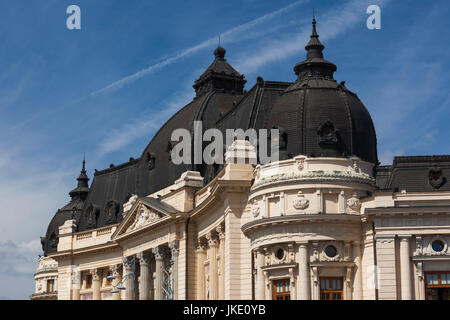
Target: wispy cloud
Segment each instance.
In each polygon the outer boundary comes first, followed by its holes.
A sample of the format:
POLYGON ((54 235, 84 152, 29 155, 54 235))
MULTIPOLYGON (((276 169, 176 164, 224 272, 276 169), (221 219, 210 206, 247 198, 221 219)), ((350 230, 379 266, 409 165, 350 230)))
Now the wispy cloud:
MULTIPOLYGON (((118 80, 79 99, 78 101, 107 92, 116 90, 141 78, 175 62, 187 56, 217 44, 217 37, 213 37, 202 42, 194 46, 184 49, 177 53, 163 60, 124 78, 118 80)), ((260 17, 226 31, 221 34, 221 38, 224 42, 231 43, 236 42, 245 37, 245 33, 250 30, 296 7, 309 1, 310 0, 299 0, 270 13, 268 13, 260 17)), ((264 32, 260 32, 254 35, 257 36, 261 36, 264 32)))
MULTIPOLYGON (((297 54, 303 51, 308 37, 311 33, 311 22, 308 18, 296 29, 286 34, 280 40, 280 37, 269 39, 258 46, 254 46, 251 52, 241 53, 241 57, 236 60, 241 61, 236 65, 237 69, 249 74, 268 63, 285 59, 297 54)), ((369 1, 354 0, 346 2, 342 5, 328 10, 320 15, 318 22, 319 33, 322 40, 329 40, 337 37, 341 35, 361 21, 366 17, 364 9, 367 7, 367 3, 375 1, 369 1)), ((379 4, 386 4, 389 0, 376 1, 379 4)))
POLYGON ((34 290, 34 286, 33 275, 36 270, 38 256, 41 252, 41 248, 39 239, 28 241, 29 242, 0 241, 0 282, 2 285, 0 289, 0 300, 9 299, 26 299, 28 294, 32 294, 34 290))
POLYGON ((108 133, 108 136, 99 143, 99 156, 118 150, 129 144, 130 142, 143 136, 147 135, 151 132, 155 132, 163 123, 183 105, 188 101, 192 99, 193 95, 192 88, 188 90, 180 91, 173 94, 167 99, 160 104, 160 111, 156 112, 152 111, 151 115, 147 115, 138 119, 125 124, 119 129, 108 133))
MULTIPOLYGON (((237 68, 247 74, 268 63, 285 59, 300 52, 303 48, 311 31, 310 19, 303 18, 301 26, 295 25, 295 30, 290 32, 282 39, 266 39, 246 50, 241 52, 237 59, 238 63, 237 68)), ((121 149, 133 141, 156 130, 168 117, 186 103, 192 95, 192 91, 190 87, 186 90, 177 93, 166 102, 161 103, 159 111, 151 116, 125 124, 119 129, 115 131, 99 144, 102 155, 121 149)), ((334 8, 322 14, 320 21, 320 34, 323 39, 331 39, 339 36, 364 18, 364 2, 353 0, 338 8, 334 8)), ((258 37, 287 24, 292 26, 292 22, 281 20, 273 22, 272 19, 284 13, 305 2, 306 1, 297 1, 285 7, 227 31, 222 34, 223 39, 228 42, 235 42, 245 37, 247 33, 257 27, 260 28, 262 24, 270 21, 266 33, 261 33, 256 30, 258 37)), ((184 56, 216 43, 217 39, 209 39, 196 46, 185 50, 177 55, 151 67, 116 82, 92 94, 93 95, 112 89, 116 89, 147 74, 174 62, 184 56)), ((377 3, 385 3, 389 0, 384 0, 377 3)))

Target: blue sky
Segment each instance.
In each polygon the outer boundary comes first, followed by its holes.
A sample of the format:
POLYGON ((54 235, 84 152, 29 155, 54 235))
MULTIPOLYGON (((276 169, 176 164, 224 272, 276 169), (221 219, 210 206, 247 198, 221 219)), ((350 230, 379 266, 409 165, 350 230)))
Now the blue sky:
POLYGON ((0 298, 27 298, 34 290, 33 274, 40 249, 39 236, 43 235, 54 212, 69 201, 68 191, 73 189, 85 151, 89 176, 92 178, 94 168, 100 169, 138 157, 155 132, 169 116, 193 99, 192 84, 211 62, 220 33, 230 63, 247 78, 247 90, 255 83, 257 75, 269 80, 295 81, 293 66, 305 58, 304 47, 311 31, 311 11, 315 6, 320 38, 325 46, 325 58, 339 66, 334 78, 345 81, 348 88, 357 93, 372 115, 377 130, 379 157, 383 164, 390 163, 394 155, 450 154, 448 119, 450 115, 449 90, 449 27, 450 5, 447 0, 432 1, 356 0, 331 1, 319 0, 244 1, 80 0, 0 0, 0 6, 0 161, 0 204, 3 210, 0 233, 0 298), (66 28, 66 8, 72 4, 80 5, 82 17, 82 30, 72 32, 66 28), (371 4, 381 5, 381 30, 367 30, 366 25, 366 7, 371 4))

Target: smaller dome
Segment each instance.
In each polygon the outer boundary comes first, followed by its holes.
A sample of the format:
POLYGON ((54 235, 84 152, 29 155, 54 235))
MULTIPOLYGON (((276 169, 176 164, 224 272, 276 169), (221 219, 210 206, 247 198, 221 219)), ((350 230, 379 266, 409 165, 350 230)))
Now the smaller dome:
POLYGON ((376 134, 370 114, 358 97, 346 87, 344 81, 337 83, 333 76, 337 68, 335 64, 324 59, 323 51, 325 47, 320 41, 316 28, 316 21, 314 17, 310 39, 306 47, 306 60, 296 64, 294 70, 298 77, 296 81, 285 90, 276 101, 270 113, 269 128, 278 127, 283 135, 283 146, 280 142, 280 149, 284 148, 283 153, 280 153, 280 158, 288 158, 300 154, 312 157, 347 157, 356 156, 363 160, 374 164, 378 164, 376 141, 376 134))
POLYGON ((214 50, 215 59, 202 75, 194 83, 193 87, 196 91, 196 96, 198 97, 208 92, 215 90, 237 94, 242 94, 245 83, 244 77, 229 64, 225 58, 226 51, 223 47, 219 46, 214 50))
POLYGON ((215 57, 219 59, 224 59, 226 52, 226 51, 223 47, 219 46, 215 49, 214 53, 215 57))

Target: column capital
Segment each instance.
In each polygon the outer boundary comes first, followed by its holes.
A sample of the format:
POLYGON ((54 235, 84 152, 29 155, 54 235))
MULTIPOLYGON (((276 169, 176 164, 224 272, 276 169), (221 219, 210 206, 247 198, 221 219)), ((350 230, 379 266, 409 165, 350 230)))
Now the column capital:
POLYGON ((200 237, 199 239, 198 237, 195 243, 195 246, 198 252, 199 251, 206 251, 207 247, 207 241, 205 237, 200 237))
POLYGON ((167 253, 167 248, 160 245, 154 248, 152 248, 152 252, 156 260, 162 260, 166 257, 167 253))
POLYGON ((168 246, 171 252, 172 258, 178 256, 179 252, 179 241, 177 240, 173 240, 168 243, 168 246))
POLYGON ((255 253, 256 252, 261 255, 265 255, 265 247, 259 247, 255 249, 255 253))
POLYGON ((210 247, 217 247, 218 245, 218 238, 216 233, 212 231, 211 231, 206 234, 206 240, 207 240, 210 247))
POLYGON ((398 235, 398 237, 400 240, 401 241, 409 241, 409 239, 413 236, 411 235, 398 235))
POLYGON ((150 264, 151 257, 150 256, 149 252, 139 252, 136 257, 138 258, 141 265, 146 265, 150 264))
POLYGON ((133 256, 128 256, 130 257, 124 257, 123 260, 123 267, 126 268, 132 268, 133 258, 133 256))
POLYGON ((221 224, 217 226, 215 230, 216 230, 217 233, 220 240, 223 240, 225 237, 225 227, 221 224))
POLYGON ((101 280, 100 279, 100 269, 96 268, 94 268, 89 271, 92 276, 92 280, 95 281, 101 280))
POLYGON ((304 248, 306 247, 307 248, 309 244, 309 242, 307 241, 303 241, 301 242, 297 242, 298 246, 304 248))

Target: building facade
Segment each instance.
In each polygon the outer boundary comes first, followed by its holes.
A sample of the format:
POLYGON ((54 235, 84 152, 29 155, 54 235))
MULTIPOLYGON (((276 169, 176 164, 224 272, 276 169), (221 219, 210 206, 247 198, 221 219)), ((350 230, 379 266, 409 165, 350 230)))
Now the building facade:
POLYGON ((218 47, 214 52, 214 61, 193 85, 197 96, 163 125, 142 153, 140 158, 96 172, 90 187, 84 164, 76 188, 70 192, 71 201, 56 213, 41 241, 44 253, 35 276, 36 290, 31 299, 114 300, 208 299, 345 300, 368 299, 450 299, 450 187, 445 176, 450 175, 450 156, 395 157, 392 166, 379 166, 376 135, 370 114, 356 95, 332 77, 337 67, 325 59, 314 19, 311 39, 306 46, 307 58, 293 68, 298 77, 294 83, 270 81, 259 78, 249 91, 244 90, 245 78, 225 60, 225 49, 218 47), (201 121, 203 132, 214 127, 224 133, 228 129, 279 129, 279 160, 263 164, 257 149, 247 140, 236 139, 224 148, 224 163, 174 164, 172 157, 177 141, 170 141, 173 130, 182 128, 194 133, 194 121, 201 121))

